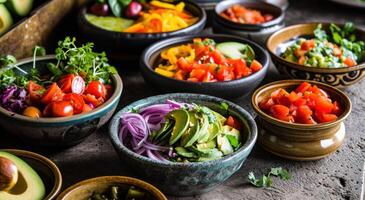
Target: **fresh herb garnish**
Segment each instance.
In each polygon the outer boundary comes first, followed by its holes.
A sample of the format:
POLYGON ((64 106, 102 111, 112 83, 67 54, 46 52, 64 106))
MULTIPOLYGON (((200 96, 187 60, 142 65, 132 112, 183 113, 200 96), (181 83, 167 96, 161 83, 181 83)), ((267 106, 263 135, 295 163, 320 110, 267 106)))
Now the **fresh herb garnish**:
POLYGON ((274 167, 276 168, 271 168, 270 172, 266 175, 264 175, 260 178, 256 178, 253 172, 249 172, 248 179, 252 185, 256 186, 257 187, 271 187, 273 182, 272 181, 271 176, 275 176, 280 178, 282 180, 289 180, 290 178, 290 176, 287 170, 282 168, 283 167, 274 167))

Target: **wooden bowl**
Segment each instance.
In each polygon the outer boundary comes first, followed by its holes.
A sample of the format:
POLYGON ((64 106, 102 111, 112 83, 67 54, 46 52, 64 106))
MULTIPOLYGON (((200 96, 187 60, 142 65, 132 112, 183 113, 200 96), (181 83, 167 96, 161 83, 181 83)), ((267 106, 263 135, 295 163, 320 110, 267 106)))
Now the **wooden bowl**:
POLYGON ((78 183, 68 188, 64 191, 58 196, 57 200, 86 200, 95 192, 103 192, 111 186, 124 184, 129 185, 135 186, 145 190, 155 197, 156 200, 167 200, 167 199, 162 192, 152 185, 148 183, 141 180, 129 177, 121 176, 106 176, 102 177, 99 177, 85 180, 78 183))
MULTIPOLYGON (((268 50, 275 65, 280 72, 280 73, 285 74, 289 77, 295 79, 303 79, 312 80, 325 83, 338 88, 344 88, 356 83, 361 80, 365 77, 365 62, 361 63, 358 65, 353 67, 335 68, 325 68, 309 67, 291 62, 287 61, 283 58, 279 57, 281 53, 279 49, 279 45, 293 39, 303 36, 313 36, 313 32, 316 28, 319 23, 309 23, 307 24, 300 24, 287 27, 275 33, 268 38, 266 45, 268 50)), ((356 29, 356 33, 358 40, 365 40, 365 30, 356 29)), ((323 28, 327 31, 330 24, 328 23, 322 23, 323 28)), ((340 27, 343 25, 339 25, 340 27)))
POLYGON ((13 149, 1 149, 0 151, 4 151, 12 154, 20 158, 28 164, 35 170, 42 180, 46 188, 46 195, 44 199, 45 200, 50 200, 55 199, 56 195, 57 196, 61 189, 62 183, 62 177, 60 172, 58 168, 52 161, 47 158, 43 156, 29 151, 13 149))
POLYGON ((301 83, 306 80, 283 80, 264 85, 255 91, 252 97, 252 105, 258 116, 256 120, 260 128, 259 133, 258 142, 263 148, 272 153, 281 157, 293 160, 298 160, 302 161, 309 160, 317 160, 325 157, 337 150, 343 142, 345 137, 345 126, 343 122, 351 112, 352 105, 348 96, 338 89, 325 84, 313 81, 306 81, 312 84, 316 85, 328 93, 330 97, 338 102, 343 110, 343 112, 336 121, 326 123, 314 124, 316 125, 307 124, 291 123, 279 120, 263 112, 259 107, 259 103, 264 99, 270 96, 272 92, 280 88, 286 89, 288 91, 292 91, 301 83))

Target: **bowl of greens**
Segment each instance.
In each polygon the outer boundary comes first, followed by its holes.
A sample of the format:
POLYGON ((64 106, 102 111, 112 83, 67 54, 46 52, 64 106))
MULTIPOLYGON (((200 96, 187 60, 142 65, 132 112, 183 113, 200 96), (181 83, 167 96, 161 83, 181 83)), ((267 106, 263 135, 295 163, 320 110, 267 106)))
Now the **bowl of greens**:
POLYGON ((352 23, 341 24, 325 23, 309 23, 307 24, 301 24, 290 26, 275 33, 267 41, 267 47, 274 63, 278 70, 292 78, 301 79, 313 80, 325 83, 340 88, 347 87, 361 80, 365 75, 365 31, 355 28, 352 23))
POLYGON ((57 200, 123 200, 167 200, 163 193, 151 184, 135 178, 122 176, 103 176, 89 179, 82 181, 73 185, 68 188, 57 197, 57 200))
POLYGON ((251 115, 240 106, 220 98, 204 95, 185 93, 174 93, 163 95, 155 96, 140 100, 129 105, 118 112, 113 118, 110 125, 110 136, 114 147, 120 157, 128 166, 142 177, 154 184, 167 194, 178 196, 188 196, 206 192, 221 184, 231 176, 238 171, 250 153, 255 143, 257 136, 257 129, 256 124, 251 115))
POLYGON ((140 62, 141 72, 145 80, 159 90, 171 92, 185 92, 205 94, 226 98, 231 98, 249 95, 252 90, 263 80, 269 67, 269 54, 261 47, 252 41, 235 36, 214 34, 206 35, 192 35, 167 39, 156 43, 147 48, 142 55, 140 62))
POLYGON ((81 32, 92 41, 104 48, 128 52, 133 51, 137 52, 156 41, 169 37, 194 33, 198 33, 202 31, 206 22, 206 12, 194 2, 181 0, 180 1, 136 0, 117 0, 99 1, 93 0, 80 11, 78 21, 81 32))
POLYGON ((122 81, 115 68, 108 64, 108 60, 105 53, 97 53, 92 50, 93 44, 88 43, 78 47, 75 43, 75 39, 67 38, 63 41, 60 41, 54 55, 37 57, 46 53, 42 47, 35 47, 34 56, 17 62, 13 56, 4 56, 0 58, 0 62, 3 66, 0 71, 0 126, 10 133, 17 136, 22 140, 40 145, 72 145, 80 142, 107 122, 113 113, 119 101, 122 90, 122 81))

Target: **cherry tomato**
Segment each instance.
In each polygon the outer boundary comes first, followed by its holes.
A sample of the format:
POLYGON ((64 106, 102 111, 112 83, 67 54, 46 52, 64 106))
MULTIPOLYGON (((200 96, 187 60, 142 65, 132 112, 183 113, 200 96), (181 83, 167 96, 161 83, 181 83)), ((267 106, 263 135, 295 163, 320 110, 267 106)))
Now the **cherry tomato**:
POLYGON ((41 111, 37 108, 32 106, 27 107, 23 112, 23 115, 26 116, 33 118, 38 118, 42 116, 42 115, 41 111))
POLYGON ((29 81, 28 86, 29 99, 31 103, 36 105, 40 103, 42 98, 42 94, 45 90, 44 87, 32 81, 29 81))
POLYGON ((52 102, 48 104, 47 104, 43 111, 42 115, 46 117, 51 117, 52 115, 52 110, 53 102, 52 102))
POLYGON ((56 83, 53 83, 47 90, 44 94, 42 98, 42 102, 45 104, 48 104, 54 101, 61 101, 63 98, 63 93, 56 83))
POLYGON ((53 102, 52 107, 52 115, 55 117, 61 117, 72 116, 74 112, 73 106, 72 106, 71 102, 67 101, 56 101, 58 102, 53 102))
POLYGON ((61 88, 62 92, 66 93, 70 93, 71 91, 72 81, 75 76, 74 74, 69 74, 61 78, 58 82, 58 86, 61 88))
POLYGON ((82 112, 85 104, 84 100, 82 96, 74 93, 68 93, 70 94, 66 94, 63 98, 64 101, 69 101, 73 107, 73 112, 74 114, 78 114, 82 112))
POLYGON ((84 93, 93 95, 97 98, 105 98, 106 94, 106 90, 104 84, 99 81, 91 81, 86 88, 84 93))
POLYGON ((113 94, 114 91, 112 86, 110 85, 105 85, 106 91, 107 95, 106 93, 106 99, 105 97, 106 100, 110 98, 113 94))
POLYGON ((100 97, 101 98, 96 98, 95 96, 90 94, 85 94, 87 95, 83 95, 84 101, 88 103, 91 103, 94 107, 98 107, 100 105, 104 102, 104 99, 100 97))
POLYGON ((226 121, 226 125, 230 126, 238 130, 242 129, 241 128, 241 125, 239 121, 233 117, 231 116, 229 116, 226 121))

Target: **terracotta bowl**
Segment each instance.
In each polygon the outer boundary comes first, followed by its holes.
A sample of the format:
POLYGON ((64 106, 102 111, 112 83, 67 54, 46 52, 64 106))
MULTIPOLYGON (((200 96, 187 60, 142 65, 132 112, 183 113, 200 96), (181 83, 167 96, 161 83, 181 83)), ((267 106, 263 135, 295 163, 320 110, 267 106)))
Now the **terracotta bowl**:
POLYGON ((85 180, 78 183, 68 188, 64 191, 58 196, 57 200, 88 200, 91 195, 95 192, 103 192, 111 186, 118 185, 131 185, 145 190, 155 197, 156 200, 167 200, 167 199, 162 192, 152 185, 148 183, 141 180, 129 177, 121 176, 106 176, 102 177, 99 177, 85 180))
MULTIPOLYGON (((46 118, 41 118, 35 119, 11 112, 0 106, 0 125, 2 129, 2 134, 5 130, 9 133, 30 144, 46 146, 68 146, 80 143, 102 126, 110 119, 118 104, 123 88, 122 80, 118 74, 114 74, 111 78, 113 83, 114 91, 113 95, 102 105, 92 111, 89 112, 68 117, 46 118)), ((42 57, 37 58, 36 66, 40 71, 41 73, 45 71, 48 63, 56 61, 54 55, 42 57)), ((17 65, 24 70, 29 72, 32 67, 33 58, 30 58, 19 61, 17 65)), ((15 73, 22 75, 17 69, 15 73)))
MULTIPOLYGON (((319 23, 309 23, 307 24, 300 24, 287 27, 275 33, 269 37, 266 44, 272 59, 272 60, 279 71, 283 74, 285 74, 291 78, 296 79, 302 79, 313 80, 325 83, 338 88, 342 88, 347 87, 361 80, 365 75, 365 63, 363 62, 356 66, 352 67, 337 68, 333 69, 325 68, 308 67, 287 61, 283 58, 280 57, 281 52, 279 46, 284 43, 302 36, 307 37, 313 36, 313 32, 316 28, 319 23)), ((356 29, 357 40, 365 40, 365 30, 356 29)), ((327 30, 330 24, 328 23, 322 23, 324 29, 327 30)))
POLYGON ((43 200, 50 200, 55 199, 56 195, 57 196, 61 189, 62 183, 62 177, 60 172, 58 168, 52 161, 47 158, 43 156, 29 151, 13 149, 0 149, 0 151, 4 151, 12 154, 20 158, 32 167, 37 173, 41 178, 46 188, 46 196, 43 200))
POLYGON ((272 117, 261 110, 258 105, 264 99, 270 96, 272 92, 280 88, 286 89, 288 92, 293 90, 305 80, 283 80, 264 85, 255 91, 252 97, 252 105, 258 116, 256 120, 260 128, 259 133, 258 142, 263 148, 272 153, 281 157, 293 160, 298 160, 302 161, 309 160, 317 160, 325 157, 337 150, 343 142, 345 137, 345 126, 343 122, 349 115, 352 107, 350 99, 340 90, 325 84, 313 81, 306 81, 317 86, 327 92, 332 99, 340 103, 343 112, 336 121, 332 122, 324 123, 313 125, 294 123, 285 122, 272 117))

